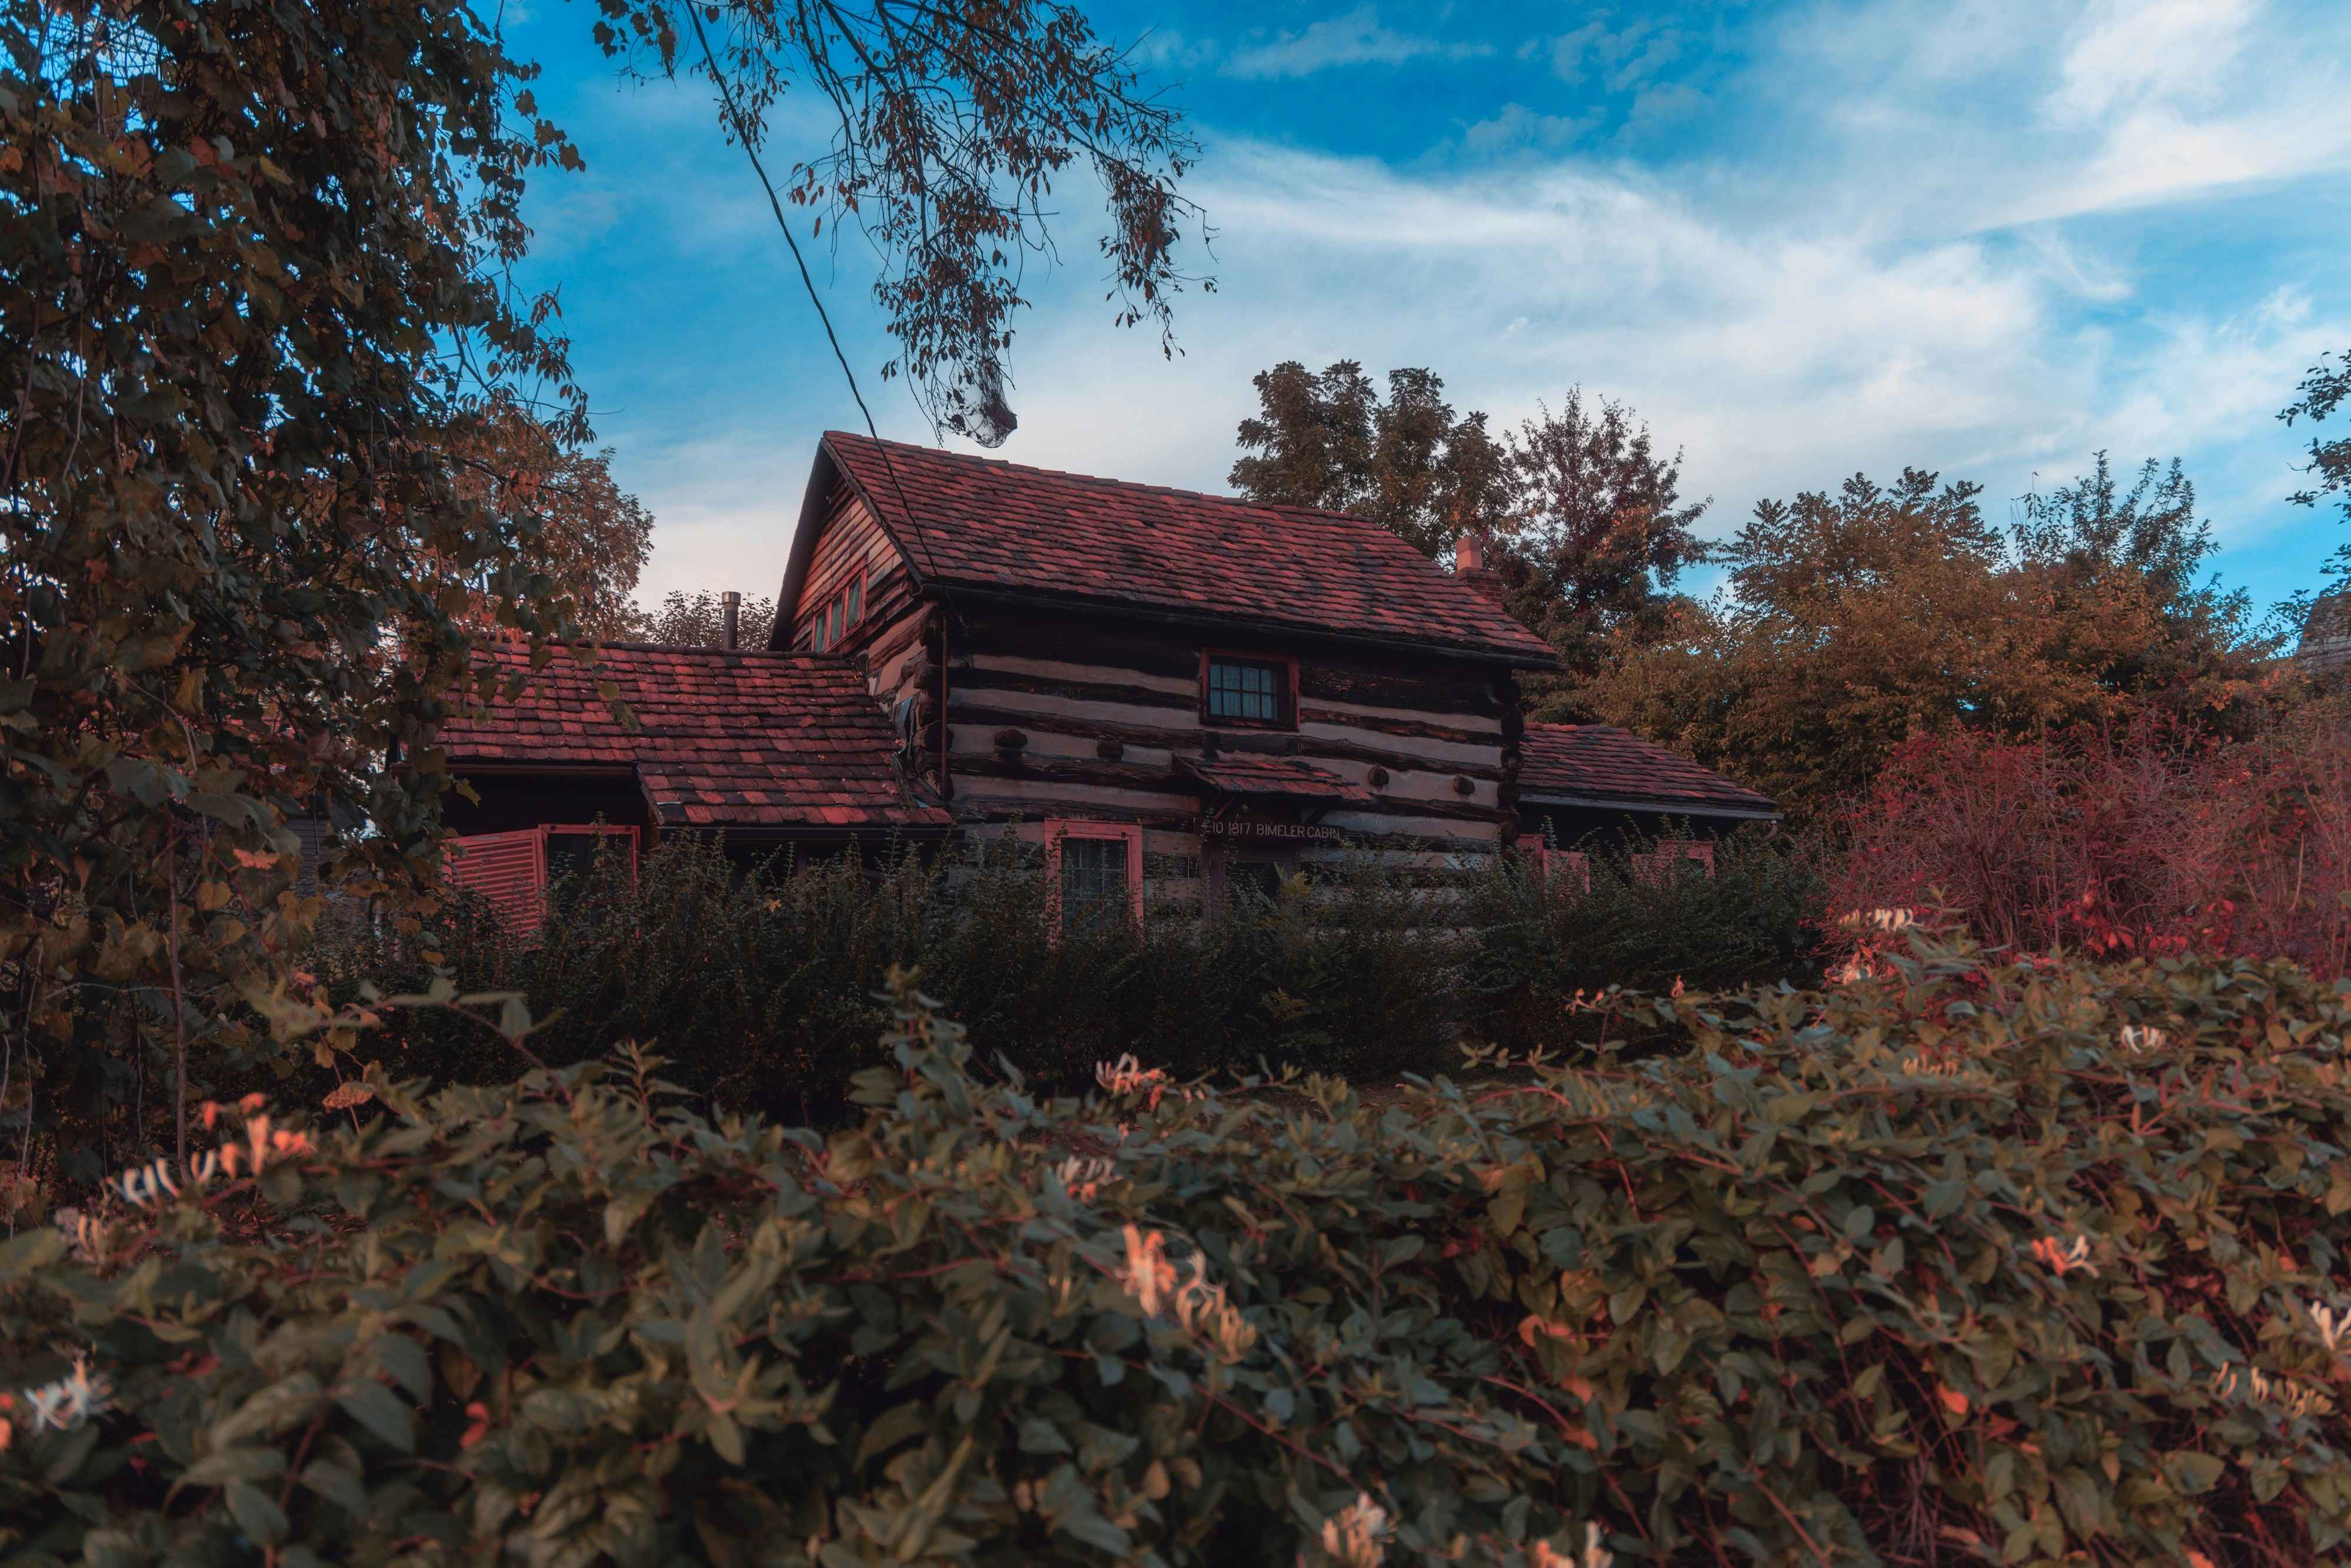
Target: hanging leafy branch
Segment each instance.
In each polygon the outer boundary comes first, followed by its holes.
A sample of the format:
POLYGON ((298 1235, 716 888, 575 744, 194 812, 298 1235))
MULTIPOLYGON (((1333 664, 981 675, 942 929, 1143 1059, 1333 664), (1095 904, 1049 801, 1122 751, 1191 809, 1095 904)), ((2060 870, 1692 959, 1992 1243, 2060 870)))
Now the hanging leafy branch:
POLYGON ((1029 256, 1053 258, 1053 183, 1082 168, 1100 186, 1109 223, 1098 244, 1118 324, 1156 326, 1163 353, 1173 353, 1173 299, 1192 278, 1178 262, 1186 234, 1206 237, 1202 212, 1178 190, 1198 153, 1176 109, 1146 89, 1123 50, 1099 38, 1076 8, 1034 0, 728 0, 691 9, 672 0, 601 0, 596 41, 642 74, 698 72, 716 78, 723 131, 759 161, 778 107, 795 88, 818 97, 831 128, 829 144, 789 163, 780 200, 812 212, 811 235, 855 224, 881 262, 873 293, 898 348, 881 373, 905 379, 933 426, 997 446, 1018 423, 1005 397, 1006 364, 1029 256))

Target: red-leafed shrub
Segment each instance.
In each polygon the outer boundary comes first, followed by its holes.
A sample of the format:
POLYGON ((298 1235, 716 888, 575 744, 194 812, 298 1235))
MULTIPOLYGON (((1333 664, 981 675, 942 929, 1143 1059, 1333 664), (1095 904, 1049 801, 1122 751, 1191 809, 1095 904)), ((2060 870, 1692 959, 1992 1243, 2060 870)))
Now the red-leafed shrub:
POLYGON ((2078 735, 2013 745, 1960 732, 1923 738, 1905 747, 1844 821, 1843 848, 1826 868, 1831 912, 1935 905, 1965 919, 1982 941, 2032 951, 2060 949, 2104 955, 2199 952, 2294 958, 2325 977, 2343 976, 2351 955, 2351 737, 2314 717, 2245 740, 2220 744, 2177 743, 2149 733, 2122 737, 2078 735))

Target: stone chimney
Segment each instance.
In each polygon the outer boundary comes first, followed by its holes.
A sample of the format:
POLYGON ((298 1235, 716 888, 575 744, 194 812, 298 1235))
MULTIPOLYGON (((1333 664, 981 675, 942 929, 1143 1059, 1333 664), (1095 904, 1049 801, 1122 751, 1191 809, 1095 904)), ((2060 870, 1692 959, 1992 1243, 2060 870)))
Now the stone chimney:
POLYGON ((1454 572, 1458 579, 1499 607, 1503 603, 1502 587, 1499 575, 1489 563, 1493 543, 1481 530, 1465 531, 1457 540, 1454 572))
POLYGON ((739 591, 730 590, 721 593, 723 637, 723 646, 729 651, 739 648, 739 620, 741 598, 739 591))

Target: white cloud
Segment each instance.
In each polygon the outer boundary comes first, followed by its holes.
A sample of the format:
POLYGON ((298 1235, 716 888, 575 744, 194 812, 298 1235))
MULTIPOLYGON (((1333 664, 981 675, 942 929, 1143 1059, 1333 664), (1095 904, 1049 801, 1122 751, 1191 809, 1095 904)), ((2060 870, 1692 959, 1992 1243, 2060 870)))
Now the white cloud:
POLYGON ((2239 54, 2255 7, 2247 0, 2103 0, 2084 15, 2064 58, 2061 83, 2048 103, 2052 111, 2069 118, 2091 119, 2109 113, 2118 103, 2155 100, 2208 101, 2220 94, 2226 70, 2239 54))
POLYGON ((1507 103, 1493 117, 1465 126, 1461 138, 1462 148, 1474 156, 1501 153, 1531 148, 1554 151, 1567 146, 1596 127, 1601 118, 1596 112, 1569 116, 1540 113, 1514 101, 1507 103))
MULTIPOLYGON (((1984 482, 1990 502, 2076 475, 2101 446, 2121 464, 2182 454, 2225 540, 2241 546, 2280 526, 2299 438, 2272 417, 2317 353, 2351 343, 2351 300, 2324 260, 2238 282, 2228 260, 2180 259, 2204 203, 2233 223, 2339 198, 2351 185, 2350 52, 2351 8, 2289 16, 2252 4, 1888 0, 1858 15, 1837 4, 1768 28, 1743 75, 1710 77, 1707 102, 1766 128, 1767 140, 1650 168, 1585 151, 1586 110, 1551 115, 1510 100, 1410 168, 1214 135, 1193 185, 1218 229, 1217 294, 1187 297, 1178 313, 1183 357, 1164 362, 1145 335, 1111 332, 1089 267, 1044 284, 1015 350, 1019 429, 1003 456, 1203 489, 1222 489, 1254 373, 1282 359, 1434 368, 1457 402, 1510 423, 1576 383, 1627 400, 1667 443, 1687 447, 1686 491, 1718 497, 1710 527, 1732 528, 1755 499, 1915 464, 1984 482)), ((811 415, 766 413, 632 467, 664 523, 649 589, 732 581, 771 593, 818 425, 811 415)), ((1416 57, 1436 45, 1389 32, 1368 6, 1259 47, 1246 71, 1266 77, 1416 57)), ((1597 79, 1635 69, 1654 35, 1593 23, 1521 54, 1597 79)), ((887 434, 925 436, 893 389, 874 399, 887 434)), ((728 214, 707 243, 773 244, 728 214)), ((1642 75, 1635 93, 1666 93, 1681 84, 1671 71, 1642 75)), ((810 358, 799 376, 810 388, 837 373, 810 358)))
POLYGON ((1286 33, 1272 41, 1238 49, 1228 57, 1224 68, 1227 74, 1246 78, 1301 78, 1333 67, 1366 64, 1397 65, 1422 56, 1460 59, 1489 55, 1489 45, 1455 42, 1396 32, 1382 24, 1374 6, 1364 5, 1343 16, 1317 21, 1298 33, 1286 33))

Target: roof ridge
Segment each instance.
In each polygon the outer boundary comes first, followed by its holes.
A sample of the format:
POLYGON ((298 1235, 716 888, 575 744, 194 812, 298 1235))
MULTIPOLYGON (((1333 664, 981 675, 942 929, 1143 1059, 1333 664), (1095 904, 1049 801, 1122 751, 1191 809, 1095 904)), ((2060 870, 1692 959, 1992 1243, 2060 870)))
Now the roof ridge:
MULTIPOLYGON (((1246 497, 1053 468, 982 455, 961 453, 919 444, 880 438, 878 444, 926 456, 958 462, 973 462, 1039 476, 1272 512, 1380 528, 1374 520, 1356 514, 1330 508, 1258 500, 1246 497)), ((875 437, 853 432, 827 431, 822 439, 842 438, 870 446, 878 444, 875 437)))
MULTIPOLYGON (((847 665, 847 655, 800 649, 778 650, 764 647, 742 646, 731 649, 695 643, 668 643, 618 640, 583 640, 550 641, 547 645, 559 648, 687 653, 726 657, 756 657, 791 661, 817 662, 847 665)), ((517 639, 502 638, 492 646, 527 652, 527 645, 517 639)))

